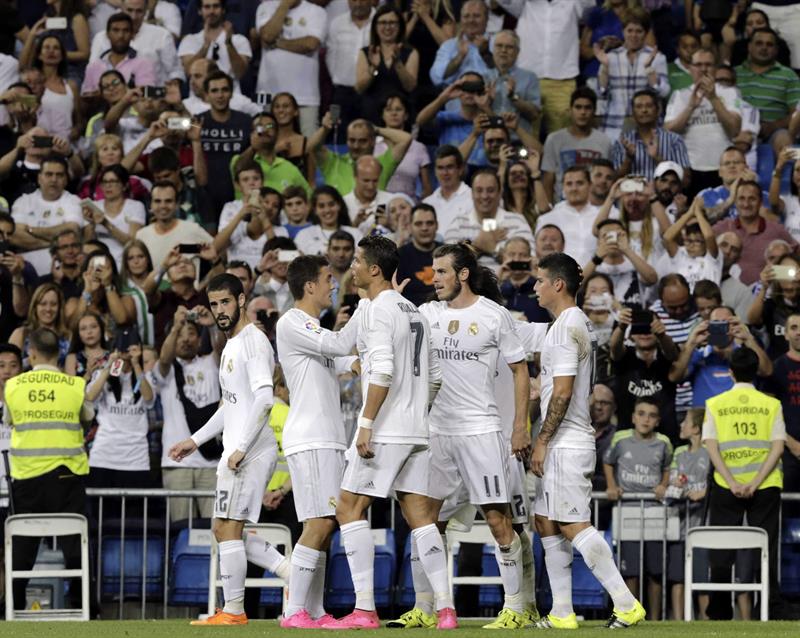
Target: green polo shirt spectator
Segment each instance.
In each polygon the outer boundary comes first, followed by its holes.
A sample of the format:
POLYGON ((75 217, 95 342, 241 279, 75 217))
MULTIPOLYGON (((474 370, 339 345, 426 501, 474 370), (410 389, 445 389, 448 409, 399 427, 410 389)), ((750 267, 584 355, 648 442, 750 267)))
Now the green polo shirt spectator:
MULTIPOLYGON (((324 155, 318 166, 323 176, 325 184, 335 187, 343 197, 354 189, 354 162, 350 153, 338 154, 328 150, 324 155)), ((385 190, 387 184, 391 178, 400 162, 395 160, 391 149, 387 149, 382 155, 376 157, 381 166, 381 173, 378 186, 379 190, 385 190)))
POLYGON ((693 85, 693 80, 690 74, 685 68, 682 63, 680 65, 678 59, 675 61, 668 64, 668 80, 671 92, 675 92, 693 85))
POLYGON ((737 85, 742 95, 743 99, 758 109, 762 122, 774 122, 789 117, 800 100, 800 80, 792 69, 775 62, 765 72, 757 73, 751 68, 749 60, 736 68, 737 78, 737 85))
MULTIPOLYGON (((307 181, 300 171, 292 162, 277 156, 271 164, 266 158, 256 153, 253 159, 261 166, 263 174, 263 186, 270 187, 281 193, 289 186, 299 186, 305 189, 310 197, 311 189, 307 181)), ((230 170, 234 185, 237 181, 233 179, 235 166, 240 156, 235 154, 230 163, 230 170)), ((235 192, 235 199, 241 199, 241 193, 236 187, 235 192)))

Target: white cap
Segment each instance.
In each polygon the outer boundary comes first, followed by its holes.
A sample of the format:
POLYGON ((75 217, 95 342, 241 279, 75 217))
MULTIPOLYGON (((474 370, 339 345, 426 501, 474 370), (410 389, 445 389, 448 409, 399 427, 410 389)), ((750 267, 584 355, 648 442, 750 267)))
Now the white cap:
POLYGON ((671 171, 676 173, 679 180, 683 180, 684 172, 682 167, 674 161, 663 161, 657 165, 654 174, 654 178, 658 178, 671 171))

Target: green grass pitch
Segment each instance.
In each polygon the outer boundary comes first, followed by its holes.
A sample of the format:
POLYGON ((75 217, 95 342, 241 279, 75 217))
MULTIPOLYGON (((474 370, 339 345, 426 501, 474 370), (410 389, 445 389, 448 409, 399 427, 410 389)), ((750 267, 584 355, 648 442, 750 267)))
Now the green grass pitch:
MULTIPOLYGON (((247 627, 192 627, 186 620, 153 620, 149 621, 95 621, 87 623, 75 622, 0 622, 0 636, 19 638, 175 638, 213 636, 252 638, 288 638, 292 636, 315 638, 344 633, 319 630, 282 630, 274 620, 251 622, 247 627)), ((745 638, 767 636, 771 638, 798 638, 800 634, 800 623, 778 621, 766 622, 729 622, 654 622, 617 632, 629 638, 689 638, 702 637, 725 638, 745 638)), ((488 634, 502 636, 507 632, 482 630, 480 621, 467 621, 453 634, 453 638, 485 638, 488 634)), ((580 630, 567 632, 567 636, 575 638, 604 635, 601 621, 582 623, 580 630)), ((363 638, 399 638, 403 631, 395 628, 359 632, 363 638)), ((406 630, 412 638, 434 637, 434 630, 406 630)), ((536 630, 518 630, 508 633, 530 636, 536 630)))

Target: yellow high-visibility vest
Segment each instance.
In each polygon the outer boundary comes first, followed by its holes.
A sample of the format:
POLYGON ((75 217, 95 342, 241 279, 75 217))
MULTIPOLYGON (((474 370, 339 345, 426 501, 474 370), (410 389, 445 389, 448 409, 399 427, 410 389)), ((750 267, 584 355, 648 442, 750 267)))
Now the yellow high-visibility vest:
POLYGON ((272 429, 276 439, 278 447, 278 462, 275 470, 267 486, 267 491, 274 491, 281 487, 289 478, 288 466, 285 459, 282 444, 282 438, 283 430, 289 411, 289 406, 284 403, 276 401, 271 408, 269 424, 272 429))
MULTIPOLYGON (((768 456, 771 448, 771 433, 775 419, 781 408, 780 401, 764 394, 751 387, 738 385, 730 390, 708 400, 705 405, 713 417, 715 422, 720 453, 724 462, 738 482, 747 483, 753 479, 768 456)), ((783 487, 782 470, 779 462, 758 488, 783 487)), ((730 488, 721 475, 715 471, 714 478, 717 484, 725 488, 730 488)))
POLYGON ((83 444, 83 432, 80 421, 80 414, 84 399, 85 380, 81 377, 71 376, 55 370, 40 369, 24 373, 9 380, 5 385, 5 407, 11 412, 12 428, 9 454, 11 475, 14 479, 28 479, 43 475, 62 465, 78 475, 84 475, 89 473, 88 459, 83 444))

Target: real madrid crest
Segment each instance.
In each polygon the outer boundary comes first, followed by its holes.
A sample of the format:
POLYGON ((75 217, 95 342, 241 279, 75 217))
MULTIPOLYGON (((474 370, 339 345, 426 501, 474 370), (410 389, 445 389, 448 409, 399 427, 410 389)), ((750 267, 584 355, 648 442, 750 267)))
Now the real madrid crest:
POLYGON ((227 366, 226 368, 228 373, 232 373, 233 371, 233 360, 231 357, 229 360, 228 358, 227 366))
POLYGON ((468 333, 472 336, 474 336, 478 334, 479 328, 477 323, 474 322, 469 325, 468 329, 468 333))
POLYGON ((458 331, 459 327, 459 321, 457 320, 453 320, 449 322, 448 327, 448 331, 450 335, 454 334, 458 331))
POLYGON ((285 26, 291 26, 293 22, 293 21, 292 17, 287 16, 285 19, 285 23, 284 21, 285 26))

